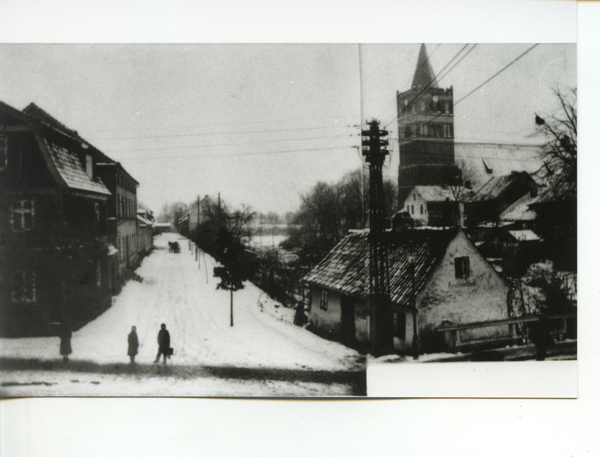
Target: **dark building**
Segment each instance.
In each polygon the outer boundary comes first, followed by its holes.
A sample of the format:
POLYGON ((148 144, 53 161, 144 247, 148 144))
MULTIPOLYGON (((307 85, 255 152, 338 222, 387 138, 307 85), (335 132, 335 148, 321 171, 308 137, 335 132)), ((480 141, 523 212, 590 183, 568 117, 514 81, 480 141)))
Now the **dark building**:
POLYGON ((83 139, 32 103, 21 112, 0 102, 0 331, 3 335, 18 336, 50 333, 54 323, 69 320, 75 325, 99 313, 111 304, 111 279, 108 273, 112 251, 107 238, 107 207, 111 194, 97 173, 99 162, 110 160, 83 139))

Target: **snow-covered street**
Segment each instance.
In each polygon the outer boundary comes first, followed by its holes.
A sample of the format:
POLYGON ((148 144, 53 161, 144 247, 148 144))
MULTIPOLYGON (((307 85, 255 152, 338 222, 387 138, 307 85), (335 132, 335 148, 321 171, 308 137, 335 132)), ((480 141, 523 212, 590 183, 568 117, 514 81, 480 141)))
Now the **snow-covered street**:
POLYGON ((198 261, 185 239, 176 234, 164 234, 155 238, 155 249, 136 271, 144 281, 129 281, 107 312, 74 333, 72 340, 73 353, 68 364, 59 359, 59 338, 0 339, 1 396, 142 396, 307 396, 366 395, 365 360, 359 353, 340 344, 323 339, 291 323, 292 311, 279 306, 251 283, 246 283, 246 288, 234 293, 234 327, 230 326, 229 292, 215 289, 218 279, 212 276, 214 260, 201 252, 198 261), (165 323, 170 333, 174 356, 165 364, 153 364, 157 349, 157 336, 161 323, 165 323), (140 346, 135 365, 130 365, 127 353, 127 336, 134 324, 137 328, 140 346), (181 254, 170 253, 166 242, 178 240, 181 246, 181 254))

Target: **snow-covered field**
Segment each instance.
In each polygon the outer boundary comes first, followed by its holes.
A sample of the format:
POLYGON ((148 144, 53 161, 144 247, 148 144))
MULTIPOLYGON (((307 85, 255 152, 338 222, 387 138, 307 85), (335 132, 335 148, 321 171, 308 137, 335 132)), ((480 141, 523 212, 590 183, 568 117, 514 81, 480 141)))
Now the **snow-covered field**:
POLYGON ((137 273, 143 278, 143 282, 129 281, 108 311, 73 334, 73 353, 68 364, 59 359, 59 338, 0 339, 0 393, 4 396, 58 395, 63 396, 134 396, 141 395, 174 396, 318 396, 366 394, 363 384, 365 365, 364 357, 343 345, 322 339, 304 329, 292 324, 293 312, 268 299, 262 291, 249 282, 244 289, 234 293, 234 327, 230 326, 229 292, 215 289, 218 280, 211 275, 215 260, 201 252, 197 261, 186 240, 175 234, 162 234, 155 239, 156 250, 144 260, 137 273), (157 334, 161 323, 165 323, 170 333, 174 355, 165 365, 152 363, 157 351, 157 334), (127 354, 127 335, 135 324, 141 346, 135 364, 130 366, 127 354), (180 254, 168 253, 167 242, 178 239, 182 249, 180 254))
POLYGON ((288 235, 275 235, 273 236, 267 233, 263 233, 262 235, 256 235, 251 238, 250 243, 253 246, 269 248, 267 247, 273 247, 278 248, 279 244, 288 238, 288 235))

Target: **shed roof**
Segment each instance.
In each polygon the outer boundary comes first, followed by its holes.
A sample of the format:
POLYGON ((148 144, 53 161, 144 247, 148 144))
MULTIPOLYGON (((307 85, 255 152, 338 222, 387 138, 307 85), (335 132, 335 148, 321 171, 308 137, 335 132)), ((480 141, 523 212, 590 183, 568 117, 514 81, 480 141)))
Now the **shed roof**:
POLYGON ((528 206, 536 201, 538 197, 532 197, 530 191, 522 197, 511 205, 503 212, 499 216, 499 221, 524 221, 535 220, 537 216, 535 211, 528 206))
POLYGON ((540 239, 541 238, 532 231, 527 229, 524 230, 512 230, 508 232, 517 240, 520 241, 539 241, 540 239))
MULTIPOLYGON (((401 235, 390 233, 386 233, 386 242, 389 271, 390 295, 393 302, 403 305, 409 305, 413 293, 418 293, 425 285, 427 280, 444 254, 449 243, 456 235, 458 229, 453 228, 432 230, 421 228, 419 230, 409 229, 401 235), (414 291, 413 288, 413 272, 407 256, 411 250, 414 254, 414 291)), ((313 270, 303 278, 306 282, 348 295, 364 297, 368 292, 369 270, 369 233, 351 233, 341 241, 332 250, 313 270)))
POLYGON ((465 198, 473 192, 461 186, 453 188, 433 185, 429 186, 415 186, 414 188, 426 202, 442 202, 447 200, 454 201, 456 200, 457 196, 461 198, 465 198))
POLYGON ((509 174, 497 177, 493 177, 480 188, 469 200, 471 202, 493 200, 501 196, 504 191, 515 182, 519 180, 529 180, 533 183, 532 179, 527 172, 513 172, 509 174))

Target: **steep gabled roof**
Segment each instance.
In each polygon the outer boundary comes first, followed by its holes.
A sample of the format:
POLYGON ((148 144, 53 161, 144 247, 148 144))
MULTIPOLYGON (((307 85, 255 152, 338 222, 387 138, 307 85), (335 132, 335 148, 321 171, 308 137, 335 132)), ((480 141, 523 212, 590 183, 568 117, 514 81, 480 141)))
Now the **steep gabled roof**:
POLYGON ((92 179, 88 176, 78 156, 77 152, 55 144, 45 138, 44 143, 49 151, 57 170, 69 188, 94 192, 105 195, 112 195, 106 187, 100 178, 92 179))
POLYGON ((428 56, 425 44, 422 44, 420 50, 412 84, 412 87, 419 86, 433 88, 438 88, 437 81, 431 64, 428 56))
MULTIPOLYGON (((457 229, 409 228, 402 236, 390 232, 386 234, 391 298, 393 302, 404 305, 409 305, 413 293, 418 293, 423 287, 446 251, 448 245, 457 233, 457 229), (411 252, 415 254, 414 267, 414 291, 413 288, 413 272, 407 256, 411 252)), ((306 282, 347 295, 363 297, 368 294, 369 268, 369 247, 368 232, 349 234, 309 273, 303 278, 306 282)))
POLYGON ((527 172, 514 172, 507 175, 495 177, 492 178, 481 187, 469 200, 471 202, 476 202, 493 200, 499 197, 506 189, 519 180, 529 180, 533 184, 533 180, 527 172))

